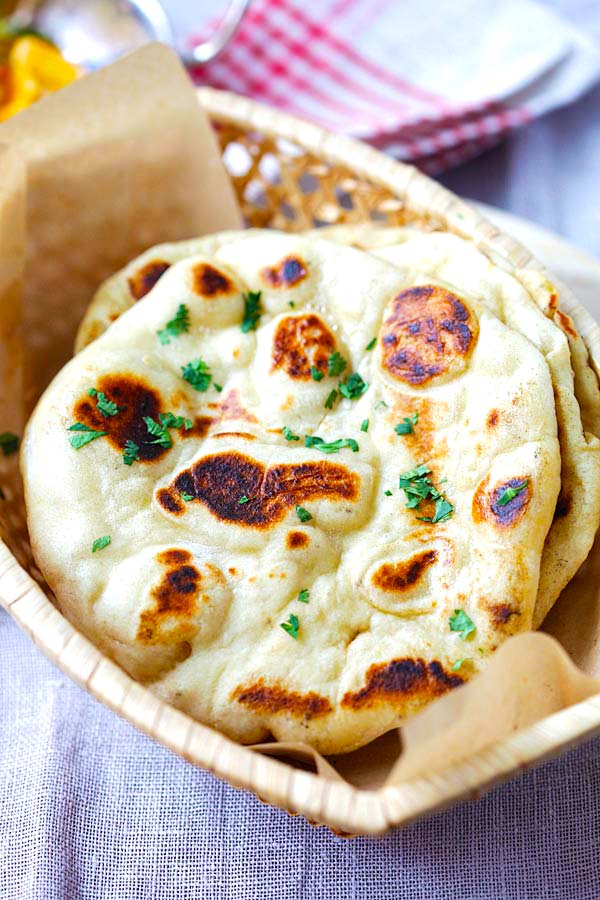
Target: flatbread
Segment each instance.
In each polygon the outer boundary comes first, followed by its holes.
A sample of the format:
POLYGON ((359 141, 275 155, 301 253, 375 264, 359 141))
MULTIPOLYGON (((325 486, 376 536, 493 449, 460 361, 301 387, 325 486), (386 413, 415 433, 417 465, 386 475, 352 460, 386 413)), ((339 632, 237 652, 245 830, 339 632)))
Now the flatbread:
POLYGON ((65 615, 124 667, 170 702, 240 741, 303 740, 325 753, 352 750, 399 723, 426 703, 475 674, 503 638, 531 627, 542 555, 560 487, 560 458, 551 377, 543 354, 480 302, 484 285, 466 276, 460 290, 417 272, 406 273, 371 255, 316 239, 269 233, 246 237, 170 266, 153 288, 64 368, 44 394, 27 428, 21 458, 33 552, 65 615), (409 509, 398 476, 419 465, 453 509, 434 524, 437 504, 427 500, 409 509), (166 447, 156 443, 142 417, 187 416, 193 427, 171 418, 166 447), (257 330, 242 330, 243 292, 262 292, 257 330), (185 366, 202 357, 213 379, 201 392, 181 377, 185 366), (68 439, 90 433, 68 430, 75 422, 107 433, 75 451, 68 439), (356 398, 327 400, 340 383, 355 385, 356 398), (346 444, 327 454, 305 436, 346 444), (348 363, 344 373, 329 375, 334 352, 348 363), (102 415, 98 402, 117 404, 117 414, 102 415), (111 544, 92 553, 92 542, 106 535, 111 544), (183 306, 187 308, 189 329, 177 329, 183 306), (394 428, 406 419, 415 426, 403 435, 394 428), (135 443, 140 460, 132 460, 129 440, 135 443))
POLYGON ((519 270, 519 282, 510 272, 501 270, 471 243, 455 235, 444 233, 419 234, 416 228, 374 228, 367 226, 337 226, 318 233, 339 243, 363 248, 403 269, 440 277, 452 285, 480 284, 481 300, 511 327, 523 334, 542 352, 549 366, 554 385, 562 463, 562 486, 552 528, 547 538, 541 569, 539 591, 533 621, 534 628, 539 627, 565 587, 588 555, 600 522, 600 443, 597 439, 600 429, 600 392, 597 380, 589 364, 587 351, 570 318, 558 308, 558 291, 543 272, 519 270))

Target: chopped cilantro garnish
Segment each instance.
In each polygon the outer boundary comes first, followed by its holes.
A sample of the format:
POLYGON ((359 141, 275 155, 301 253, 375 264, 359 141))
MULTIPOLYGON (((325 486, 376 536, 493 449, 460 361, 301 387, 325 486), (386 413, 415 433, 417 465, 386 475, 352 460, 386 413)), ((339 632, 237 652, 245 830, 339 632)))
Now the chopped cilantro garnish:
POLYGON ((99 392, 93 388, 88 391, 90 396, 97 398, 97 407, 99 412, 106 417, 117 415, 122 408, 117 406, 117 404, 107 398, 104 392, 99 392))
POLYGON ((168 429, 172 428, 189 430, 192 426, 191 420, 175 415, 171 412, 163 413, 159 414, 159 423, 155 422, 151 417, 143 417, 143 420, 146 425, 148 432, 156 438, 154 441, 148 441, 147 443, 160 445, 167 449, 172 447, 173 441, 168 429))
POLYGON ((290 635, 293 639, 297 640, 298 638, 300 624, 298 618, 293 614, 291 614, 288 621, 284 623, 280 623, 280 627, 290 635))
POLYGON ((291 308, 295 308, 295 302, 291 300, 288 303, 289 307, 291 308))
POLYGON ((347 367, 347 362, 339 352, 335 351, 330 356, 328 360, 328 376, 336 376, 342 373, 347 367))
POLYGON ((389 490, 385 490, 384 493, 387 496, 392 496, 392 491, 388 489, 389 490))
POLYGON ((394 431, 399 435, 414 434, 414 430, 413 426, 417 424, 418 420, 418 412, 415 412, 412 416, 403 418, 402 422, 401 422, 395 426, 394 431))
POLYGON ((339 387, 340 392, 345 398, 352 399, 356 399, 363 395, 368 388, 368 384, 364 382, 359 373, 355 372, 348 376, 345 382, 340 382, 339 387))
POLYGON ((375 346, 377 341, 377 337, 373 337, 366 346, 365 349, 367 351, 371 351, 375 346))
POLYGON ((183 379, 191 385, 197 392, 206 392, 210 385, 212 378, 208 365, 202 359, 198 358, 181 367, 182 375, 183 379))
POLYGON ((462 609, 456 609, 450 617, 449 620, 449 626, 451 631, 458 632, 463 640, 466 640, 470 635, 476 631, 476 626, 469 616, 462 609))
POLYGON ((96 430, 84 424, 76 422, 66 430, 76 432, 78 432, 69 437, 69 441, 72 447, 77 450, 96 439, 106 435, 107 432, 96 430))
POLYGON ((311 514, 307 510, 300 506, 296 506, 295 509, 297 515, 301 522, 306 522, 313 519, 311 514))
POLYGON ((134 461, 140 461, 139 452, 139 446, 131 440, 127 440, 123 452, 123 462, 130 467, 134 461))
POLYGON ((246 333, 252 330, 256 330, 258 322, 262 313, 261 302, 262 291, 257 292, 249 291, 241 295, 245 306, 244 317, 241 326, 241 332, 246 333))
POLYGON ((92 553, 99 551, 110 545, 111 541, 111 537, 108 535, 97 538, 92 545, 92 553))
POLYGON ((300 437, 292 432, 288 426, 283 426, 282 431, 283 435, 287 441, 300 441, 300 437))
POLYGON ((313 365, 310 369, 310 373, 313 380, 319 382, 324 378, 324 373, 315 367, 313 365))
POLYGON ((309 601, 310 592, 309 589, 303 589, 299 592, 298 597, 297 599, 301 602, 306 603, 310 602, 309 601))
POLYGON ((245 503, 249 502, 249 498, 245 495, 244 495, 239 498, 238 503, 240 505, 247 504, 245 503))
POLYGON ((359 429, 363 432, 368 432, 369 424, 369 420, 368 418, 363 420, 359 429))
POLYGON ((451 670, 453 671, 457 671, 461 668, 464 663, 471 661, 472 658, 460 658, 452 665, 451 670))
POLYGON ((356 440, 350 438, 340 439, 327 443, 322 438, 311 435, 305 436, 305 447, 310 448, 314 448, 328 454, 335 453, 344 448, 349 448, 354 452, 358 452, 359 446, 356 440))
POLYGON ((514 487, 506 488, 498 499, 497 502, 499 506, 505 506, 528 486, 529 481, 525 480, 524 482, 514 487))
POLYGON ((328 409, 332 409, 336 401, 338 396, 338 392, 336 389, 332 389, 327 398, 324 405, 328 409))
POLYGON ((184 502, 189 502, 193 500, 194 500, 194 495, 190 494, 186 492, 182 492, 180 495, 184 502))
POLYGON ((9 432, 0 433, 0 447, 4 456, 8 456, 16 452, 19 446, 19 438, 16 434, 9 432))
POLYGON ((423 500, 435 500, 435 511, 433 517, 416 517, 422 521, 426 521, 433 524, 449 520, 455 508, 437 489, 429 477, 431 470, 423 464, 399 476, 399 488, 404 491, 407 500, 406 508, 418 508, 423 500))
POLYGON ((166 345, 170 343, 171 338, 177 337, 183 333, 189 331, 189 311, 187 305, 181 304, 178 307, 174 318, 168 321, 163 329, 159 330, 157 333, 161 344, 166 345))
POLYGON ((213 385, 216 391, 220 393, 221 391, 222 393, 223 388, 221 385, 214 382, 213 381, 213 385))

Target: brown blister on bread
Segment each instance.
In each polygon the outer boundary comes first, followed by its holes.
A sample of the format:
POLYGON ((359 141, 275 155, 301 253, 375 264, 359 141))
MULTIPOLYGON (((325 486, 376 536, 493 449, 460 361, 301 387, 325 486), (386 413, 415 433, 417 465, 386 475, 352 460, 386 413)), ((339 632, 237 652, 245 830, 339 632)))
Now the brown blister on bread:
POLYGON ((288 256, 272 267, 267 267, 261 270, 260 276, 264 284, 271 288, 289 288, 294 286, 304 279, 308 273, 308 269, 306 265, 300 258, 293 256, 288 256))
POLYGON ((238 390, 235 389, 228 392, 220 401, 218 405, 219 415, 219 420, 241 420, 253 423, 258 423, 258 419, 251 413, 243 407, 238 390))
POLYGON ((136 639, 147 645, 177 643, 181 641, 189 640, 196 634, 197 626, 192 619, 197 609, 202 577, 199 571, 191 564, 192 556, 188 551, 173 548, 158 554, 156 558, 166 569, 158 585, 152 588, 150 594, 155 604, 141 614, 136 639))
POLYGON ((75 405, 73 412, 74 421, 87 425, 93 429, 107 432, 106 440, 121 453, 129 440, 138 446, 139 462, 152 462, 164 456, 170 449, 153 442, 155 438, 149 433, 143 418, 148 416, 158 423, 158 415, 163 412, 159 392, 138 376, 128 373, 106 375, 100 377, 95 385, 96 390, 105 394, 108 400, 118 405, 120 411, 115 415, 104 416, 97 407, 96 398, 85 394, 75 405))
POLYGON ((574 326, 572 319, 558 308, 556 308, 554 315, 555 321, 557 321, 562 331, 570 337, 574 339, 578 339, 578 334, 574 326))
POLYGON ((428 662, 419 658, 402 658, 372 665, 367 671, 365 685, 358 692, 346 692, 341 701, 341 706, 355 710, 377 706, 382 703, 386 704, 393 703, 395 699, 402 702, 410 695, 424 702, 433 699, 451 689, 460 686, 463 682, 462 678, 446 671, 441 663, 436 660, 428 662))
POLYGON ((565 493, 561 487, 561 489, 557 501, 553 517, 554 520, 566 517, 570 512, 572 505, 572 497, 570 493, 565 493))
POLYGON ((300 718, 311 719, 325 715, 333 710, 329 699, 312 691, 305 694, 288 690, 276 684, 270 685, 266 684, 262 678, 258 681, 248 686, 238 686, 232 694, 232 699, 258 713, 279 714, 285 714, 300 718))
POLYGON ((286 545, 288 549, 300 549, 306 547, 310 542, 310 538, 305 532, 297 531, 289 531, 286 537, 286 545))
POLYGON ((336 343, 334 336, 319 316, 313 313, 286 316, 279 322, 273 339, 271 371, 283 369, 289 377, 298 380, 311 380, 311 368, 315 368, 325 376, 328 372, 328 359, 335 349, 336 343))
POLYGON ((500 418, 500 414, 498 410, 492 409, 488 415, 486 421, 486 425, 488 429, 492 429, 496 427, 498 423, 500 418))
POLYGON ((267 530, 283 519, 290 508, 309 501, 322 500, 353 502, 359 497, 360 477, 341 464, 325 461, 273 465, 268 468, 262 463, 237 451, 227 451, 204 457, 179 474, 168 488, 164 488, 157 492, 157 500, 166 512, 178 514, 184 510, 181 494, 188 494, 204 504, 213 515, 222 521, 248 527, 267 530), (239 502, 244 497, 248 498, 247 502, 239 502))
POLYGON ((132 275, 128 279, 129 290, 133 298, 138 301, 148 294, 166 271, 170 268, 170 263, 160 259, 156 259, 146 263, 132 275))
POLYGON ((236 293, 236 289, 229 277, 211 265, 204 263, 199 263, 194 266, 192 270, 193 287, 196 294, 206 299, 213 299, 222 295, 229 295, 236 293))
POLYGON ((501 528, 514 527, 521 519, 525 513, 532 495, 531 484, 528 476, 510 478, 497 485, 489 491, 489 478, 484 479, 473 496, 472 509, 473 518, 476 523, 487 521, 501 528), (505 504, 500 504, 499 500, 507 489, 513 489, 521 487, 526 481, 527 483, 516 495, 505 504))
POLYGON ((435 550, 426 550, 413 556, 409 559, 394 563, 383 563, 372 575, 372 583, 376 588, 385 592, 401 593, 411 589, 419 582, 427 570, 437 560, 437 554, 435 550))
POLYGON ((477 320, 462 300, 448 290, 437 286, 427 285, 407 289, 394 298, 389 307, 390 312, 382 327, 381 338, 383 368, 395 379, 415 386, 458 375, 464 370, 469 356, 476 342, 478 331, 477 320))

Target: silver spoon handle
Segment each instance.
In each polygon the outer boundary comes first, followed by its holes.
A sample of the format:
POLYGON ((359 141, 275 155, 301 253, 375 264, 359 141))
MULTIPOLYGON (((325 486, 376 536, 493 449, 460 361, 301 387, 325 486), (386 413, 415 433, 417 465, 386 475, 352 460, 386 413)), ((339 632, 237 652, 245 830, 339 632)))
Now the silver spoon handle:
POLYGON ((231 0, 220 23, 218 28, 210 38, 190 50, 181 53, 182 59, 186 65, 192 65, 205 64, 218 56, 233 37, 238 29, 251 0, 231 0))

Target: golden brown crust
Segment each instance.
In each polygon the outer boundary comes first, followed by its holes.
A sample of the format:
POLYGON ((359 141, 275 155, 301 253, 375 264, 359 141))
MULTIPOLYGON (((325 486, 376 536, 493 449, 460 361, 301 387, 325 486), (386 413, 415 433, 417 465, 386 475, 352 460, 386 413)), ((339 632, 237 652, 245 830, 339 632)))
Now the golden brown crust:
POLYGON ((288 690, 276 684, 270 685, 265 684, 264 680, 260 679, 252 685, 246 686, 237 686, 232 695, 232 699, 256 712, 279 714, 283 713, 301 718, 311 719, 325 715, 333 710, 329 699, 311 691, 305 694, 288 690))
POLYGON ((286 288, 293 287, 304 279, 308 273, 308 267, 298 256, 287 256, 275 266, 265 268, 260 272, 260 276, 263 282, 270 288, 286 288))
POLYGON ((151 590, 151 596, 155 604, 141 614, 136 639, 145 644, 173 643, 191 638, 196 630, 194 623, 190 621, 197 610, 197 604, 202 576, 194 566, 190 564, 192 557, 188 550, 172 549, 158 554, 157 560, 167 567, 159 584, 151 590), (161 629, 167 623, 168 630, 161 629))
POLYGON ((437 558, 436 550, 426 550, 413 556, 409 559, 394 563, 384 563, 372 574, 372 582, 375 587, 386 592, 403 592, 414 587, 437 558))
POLYGON ((271 370, 283 369, 290 378, 307 381, 311 379, 311 368, 315 368, 325 376, 328 372, 328 359, 335 349, 336 343, 332 333, 317 315, 311 313, 295 316, 286 316, 279 322, 273 340, 271 370))
POLYGON ((367 671, 365 685, 359 691, 346 693, 342 698, 341 706, 355 710, 376 706, 381 703, 389 704, 395 701, 403 703, 408 696, 417 696, 424 701, 430 700, 463 683, 463 679, 456 675, 447 672, 439 661, 435 660, 428 662, 419 658, 402 658, 372 665, 367 671))
POLYGON ((146 263, 132 275, 128 279, 128 284, 131 295, 137 301, 143 298, 154 286, 162 276, 170 267, 171 264, 161 259, 156 259, 146 263))
POLYGON ((229 277, 214 267, 206 263, 199 263, 193 267, 192 274, 194 290, 197 294, 206 299, 214 299, 220 295, 229 294, 234 290, 234 285, 229 277))
POLYGON ((478 523, 486 520, 500 528, 514 527, 524 516, 532 495, 531 484, 527 475, 509 478, 497 485, 490 492, 488 479, 484 480, 474 494, 472 508, 474 522, 478 523), (504 504, 498 502, 507 489, 519 488, 526 484, 514 497, 504 504))

